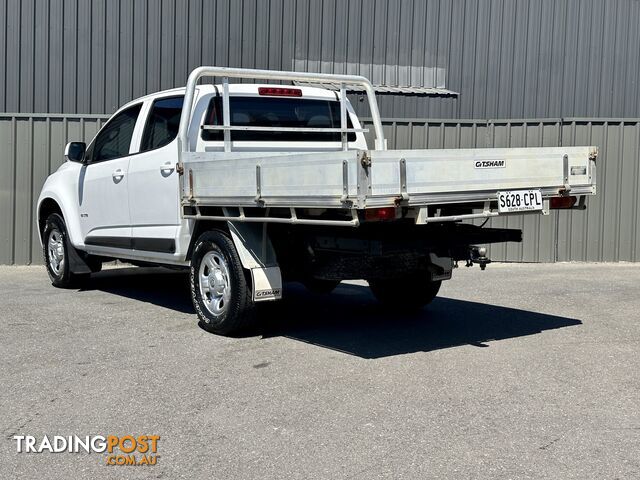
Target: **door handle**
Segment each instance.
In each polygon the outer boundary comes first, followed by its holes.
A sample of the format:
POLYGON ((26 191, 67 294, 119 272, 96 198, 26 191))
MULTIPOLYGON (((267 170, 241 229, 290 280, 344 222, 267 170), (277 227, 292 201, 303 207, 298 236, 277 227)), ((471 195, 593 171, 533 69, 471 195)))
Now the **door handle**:
POLYGON ((166 162, 166 163, 160 166, 160 170, 162 174, 167 174, 167 175, 171 173, 175 170, 175 166, 174 164, 170 162, 166 162))
POLYGON ((117 182, 121 180, 124 176, 125 174, 123 170, 119 168, 112 172, 112 178, 117 182))

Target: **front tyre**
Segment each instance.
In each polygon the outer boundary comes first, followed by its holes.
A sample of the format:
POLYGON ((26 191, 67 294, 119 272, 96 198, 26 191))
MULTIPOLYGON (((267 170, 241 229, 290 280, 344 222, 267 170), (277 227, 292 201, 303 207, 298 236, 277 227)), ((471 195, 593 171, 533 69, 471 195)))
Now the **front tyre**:
POLYGON ((376 299, 386 306, 399 311, 415 311, 430 303, 436 297, 441 285, 441 281, 431 281, 429 272, 425 271, 420 272, 393 279, 371 279, 368 281, 370 288, 376 299))
POLYGON ((42 236, 43 240, 43 253, 46 269, 52 283, 55 287, 64 288, 71 288, 76 286, 89 276, 86 274, 75 274, 71 272, 69 258, 69 252, 72 247, 69 241, 65 222, 61 215, 53 213, 47 218, 42 236))
POLYGON ((196 241, 191 261, 190 272, 190 284, 192 301, 202 327, 209 332, 227 336, 236 335, 247 331, 254 325, 255 311, 252 295, 252 290, 232 240, 222 232, 213 230, 202 234, 196 241))

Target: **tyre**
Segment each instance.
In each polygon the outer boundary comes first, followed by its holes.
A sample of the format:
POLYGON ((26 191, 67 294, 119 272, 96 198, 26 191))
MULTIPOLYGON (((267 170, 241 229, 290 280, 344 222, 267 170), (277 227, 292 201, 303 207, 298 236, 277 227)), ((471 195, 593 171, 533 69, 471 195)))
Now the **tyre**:
POLYGON ((70 270, 69 253, 73 246, 69 243, 65 222, 61 215, 54 213, 47 218, 42 236, 43 240, 43 255, 46 268, 52 284, 56 287, 63 288, 72 288, 79 285, 88 278, 89 274, 75 274, 70 270))
POLYGON ((421 272, 397 278, 387 279, 372 279, 368 281, 370 288, 376 299, 386 306, 402 311, 415 311, 430 303, 436 297, 441 285, 441 281, 431 281, 429 272, 421 271, 421 272))
POLYGON ((229 336, 246 333, 253 327, 255 319, 255 309, 252 297, 252 290, 232 240, 221 231, 210 231, 202 234, 195 243, 190 268, 190 284, 192 301, 202 327, 212 333, 229 336))
POLYGON ((303 281, 304 286, 313 293, 320 294, 329 294, 339 285, 340 281, 338 280, 328 280, 322 279, 310 278, 303 281))

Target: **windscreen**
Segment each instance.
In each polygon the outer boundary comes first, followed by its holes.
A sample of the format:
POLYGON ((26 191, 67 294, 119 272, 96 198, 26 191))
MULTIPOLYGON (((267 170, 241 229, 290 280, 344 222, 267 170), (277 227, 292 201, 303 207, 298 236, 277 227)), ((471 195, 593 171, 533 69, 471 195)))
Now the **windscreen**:
MULTIPOLYGON (((230 118, 232 126, 296 127, 319 128, 340 128, 340 103, 336 100, 322 100, 298 98, 270 97, 230 97, 230 118)), ((330 141, 341 142, 340 132, 300 132, 257 131, 231 131, 231 141, 312 141, 325 142, 330 141)), ((213 97, 209 105, 204 124, 209 125, 222 125, 222 99, 218 97, 213 97)), ((202 139, 208 141, 223 141, 223 130, 202 130, 202 139)), ((356 141, 355 133, 351 132, 347 135, 348 141, 356 141)), ((351 121, 347 114, 347 128, 353 128, 351 121)))

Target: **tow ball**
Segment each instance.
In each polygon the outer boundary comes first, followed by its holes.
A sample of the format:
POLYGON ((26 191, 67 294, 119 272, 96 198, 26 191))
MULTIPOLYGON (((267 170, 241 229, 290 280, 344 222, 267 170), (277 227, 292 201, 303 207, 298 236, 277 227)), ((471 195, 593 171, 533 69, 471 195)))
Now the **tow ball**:
POLYGON ((478 247, 474 246, 469 249, 470 256, 467 262, 466 266, 469 267, 474 264, 478 264, 483 272, 486 268, 487 264, 491 263, 491 261, 486 255, 487 251, 486 247, 478 247))

